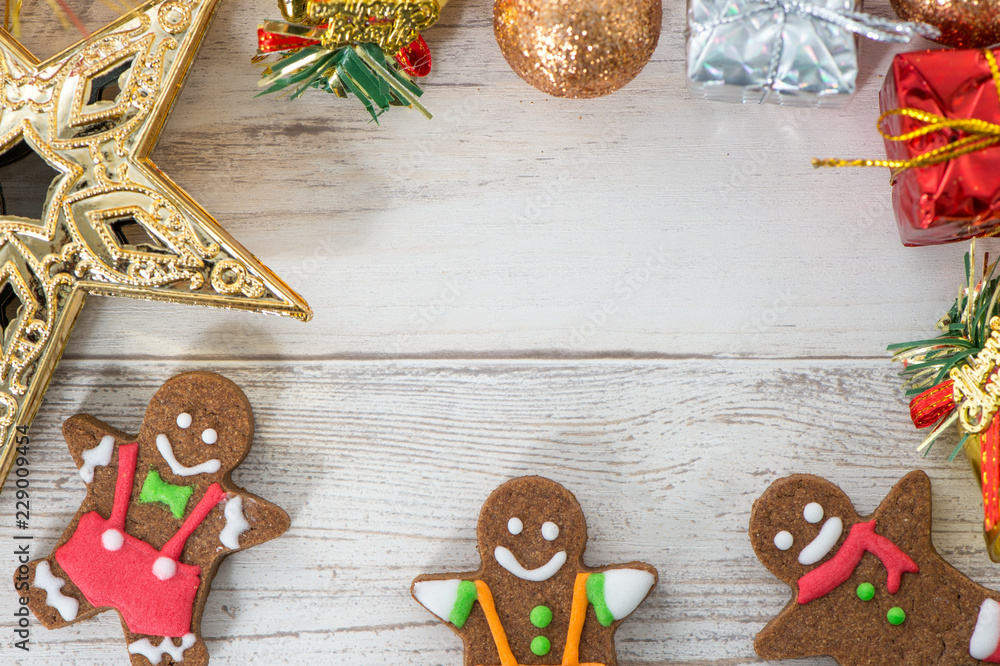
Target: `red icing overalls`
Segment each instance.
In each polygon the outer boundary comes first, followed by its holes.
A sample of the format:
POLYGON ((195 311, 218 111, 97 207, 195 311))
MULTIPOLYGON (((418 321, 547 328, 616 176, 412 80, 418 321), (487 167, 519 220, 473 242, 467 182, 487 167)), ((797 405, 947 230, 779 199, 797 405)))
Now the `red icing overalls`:
POLYGON ((94 607, 109 606, 119 610, 130 632, 154 636, 181 637, 190 632, 194 600, 200 583, 201 567, 178 562, 187 539, 226 494, 218 483, 213 483, 173 537, 159 551, 149 544, 123 531, 131 497, 138 452, 138 443, 119 446, 118 473, 111 517, 106 520, 95 510, 84 514, 71 538, 55 551, 55 560, 94 607))

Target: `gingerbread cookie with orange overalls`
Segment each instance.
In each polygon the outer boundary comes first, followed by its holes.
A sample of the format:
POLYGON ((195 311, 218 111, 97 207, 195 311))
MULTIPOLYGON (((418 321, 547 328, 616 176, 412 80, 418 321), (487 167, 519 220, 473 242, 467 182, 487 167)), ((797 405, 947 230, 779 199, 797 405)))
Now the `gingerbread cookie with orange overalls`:
POLYGON ((753 647, 762 659, 786 659, 822 655, 832 656, 843 666, 966 666, 983 663, 1000 663, 1000 595, 971 581, 938 555, 931 541, 931 493, 929 477, 917 470, 900 480, 872 515, 862 518, 842 490, 821 477, 798 474, 775 481, 753 505, 749 534, 755 553, 769 571, 792 587, 792 598, 780 613, 758 634, 753 647))
POLYGON ((587 540, 585 516, 575 497, 559 483, 534 475, 510 480, 495 490, 482 506, 477 530, 482 566, 476 572, 418 576, 410 589, 416 600, 452 628, 464 640, 466 666, 521 666, 548 665, 579 666, 617 665, 613 635, 623 620, 645 599, 658 579, 654 567, 640 562, 597 568, 584 566, 583 555, 587 540))
POLYGON ((130 436, 84 414, 66 420, 62 431, 87 489, 85 499, 51 555, 19 568, 14 577, 15 587, 41 623, 52 630, 114 608, 119 614, 133 666, 166 665, 204 666, 210 657, 200 634, 201 617, 213 578, 223 558, 232 553, 275 538, 288 529, 290 519, 282 509, 234 485, 229 475, 248 453, 254 430, 252 410, 244 394, 232 381, 209 372, 192 372, 169 379, 156 393, 149 404, 138 436, 130 436))

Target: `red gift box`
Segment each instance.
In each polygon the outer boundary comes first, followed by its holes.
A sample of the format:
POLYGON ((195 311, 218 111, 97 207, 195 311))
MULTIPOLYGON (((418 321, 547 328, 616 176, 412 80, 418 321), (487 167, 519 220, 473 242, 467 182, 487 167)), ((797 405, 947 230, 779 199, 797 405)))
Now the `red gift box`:
MULTIPOLYGON (((956 156, 941 163, 898 170, 894 175, 893 200, 901 241, 908 246, 933 245, 981 236, 1000 234, 1000 138, 998 134, 995 145, 956 156)), ((967 49, 928 51, 899 54, 894 59, 880 96, 880 107, 883 112, 898 109, 918 110, 950 120, 970 118, 1000 125, 1000 81, 996 80, 984 51, 967 49)), ((967 128, 946 126, 903 141, 885 140, 889 161, 909 161, 937 149, 944 149, 967 137, 984 137, 967 128)), ((883 133, 898 137, 926 127, 929 123, 907 115, 893 114, 884 118, 883 133)))

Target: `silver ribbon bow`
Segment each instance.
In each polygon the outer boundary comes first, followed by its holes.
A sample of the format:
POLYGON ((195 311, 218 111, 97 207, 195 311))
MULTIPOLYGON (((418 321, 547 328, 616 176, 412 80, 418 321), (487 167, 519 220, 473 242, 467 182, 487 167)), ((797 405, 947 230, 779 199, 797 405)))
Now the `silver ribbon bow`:
POLYGON ((902 22, 850 10, 840 10, 817 6, 808 0, 753 0, 754 8, 748 8, 738 13, 706 22, 691 22, 691 29, 698 32, 710 30, 729 24, 743 21, 759 13, 774 12, 779 14, 779 24, 760 103, 764 102, 773 89, 778 72, 784 44, 782 36, 784 24, 789 14, 824 22, 875 41, 899 43, 906 43, 918 35, 932 40, 941 37, 940 30, 930 25, 916 22, 902 22))

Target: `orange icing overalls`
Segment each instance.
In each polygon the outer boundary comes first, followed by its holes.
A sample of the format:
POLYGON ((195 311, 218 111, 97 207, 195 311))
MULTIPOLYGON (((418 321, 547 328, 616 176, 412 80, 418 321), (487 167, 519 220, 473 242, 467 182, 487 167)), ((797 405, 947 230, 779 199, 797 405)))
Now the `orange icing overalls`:
MULTIPOLYGON (((591 574, 579 573, 575 579, 571 609, 570 619, 565 648, 560 666, 606 666, 600 663, 580 663, 579 658, 579 647, 588 604, 586 588, 586 583, 591 574)), ((486 583, 476 579, 477 598, 484 613, 501 661, 500 666, 520 666, 512 653, 503 627, 496 609, 491 591, 486 583)))

